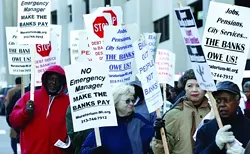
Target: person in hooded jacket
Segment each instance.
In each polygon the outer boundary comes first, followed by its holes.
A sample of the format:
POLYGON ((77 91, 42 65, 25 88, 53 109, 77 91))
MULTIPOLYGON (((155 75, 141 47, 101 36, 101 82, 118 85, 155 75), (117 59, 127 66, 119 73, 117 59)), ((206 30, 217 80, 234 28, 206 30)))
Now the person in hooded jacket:
POLYGON ((66 80, 65 73, 62 67, 57 65, 53 65, 48 68, 42 75, 42 86, 40 90, 35 90, 34 95, 34 101, 30 100, 30 92, 25 93, 17 103, 9 117, 9 121, 14 128, 20 129, 20 136, 21 154, 65 154, 70 152, 66 150, 58 147, 54 145, 59 139, 64 142, 68 139, 67 135, 65 115, 66 117, 66 111, 69 104, 69 98, 64 92, 66 85, 66 80))
POLYGON ((152 142, 152 147, 154 154, 164 154, 164 151, 161 136, 160 129, 163 128, 166 130, 166 135, 169 151, 170 154, 193 154, 193 149, 194 143, 193 136, 195 132, 196 128, 206 114, 210 112, 210 107, 208 103, 208 99, 205 96, 205 91, 200 88, 193 70, 187 70, 183 76, 183 82, 185 89, 185 96, 179 99, 180 102, 172 109, 165 114, 161 120, 161 118, 157 118, 154 124, 155 130, 155 137, 152 142))
POLYGON ((113 96, 116 110, 118 126, 106 127, 100 127, 100 134, 102 146, 96 146, 95 134, 94 131, 90 133, 82 146, 81 154, 147 154, 150 150, 150 143, 152 139, 154 133, 154 129, 152 124, 140 114, 134 112, 134 106, 135 100, 134 96, 135 92, 135 88, 131 85, 125 84, 120 84, 113 89, 113 96))

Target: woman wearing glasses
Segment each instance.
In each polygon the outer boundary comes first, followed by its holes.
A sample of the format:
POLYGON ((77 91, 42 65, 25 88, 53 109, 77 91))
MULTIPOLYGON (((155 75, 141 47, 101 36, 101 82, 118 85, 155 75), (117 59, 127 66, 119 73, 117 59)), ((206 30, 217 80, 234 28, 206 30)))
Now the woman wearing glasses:
POLYGON ((125 84, 120 84, 122 85, 116 86, 113 90, 113 95, 116 111, 117 116, 118 126, 100 128, 100 134, 101 138, 102 146, 96 147, 96 144, 94 132, 90 133, 82 146, 81 154, 145 154, 150 151, 150 142, 152 139, 154 132, 153 125, 141 115, 137 113, 134 113, 134 106, 135 100, 134 96, 135 92, 134 86, 125 84))

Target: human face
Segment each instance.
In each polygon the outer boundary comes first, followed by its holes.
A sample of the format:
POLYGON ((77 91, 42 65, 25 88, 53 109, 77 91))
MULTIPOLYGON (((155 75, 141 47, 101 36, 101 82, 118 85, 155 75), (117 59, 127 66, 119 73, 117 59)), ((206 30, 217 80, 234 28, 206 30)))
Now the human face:
POLYGON ((248 101, 249 99, 250 101, 250 88, 244 88, 244 93, 246 96, 248 101))
POLYGON ((205 93, 205 91, 200 89, 199 85, 198 84, 197 80, 193 79, 188 79, 190 80, 187 80, 185 87, 186 95, 187 99, 193 103, 195 105, 200 105, 200 104, 202 101, 204 97, 205 93))
POLYGON ((134 105, 135 101, 133 96, 132 95, 128 96, 126 95, 122 95, 120 98, 119 102, 116 104, 116 108, 119 116, 122 117, 124 117, 130 115, 134 110, 134 105))
POLYGON ((51 73, 53 74, 49 74, 47 78, 47 84, 46 82, 47 89, 49 93, 56 93, 60 90, 61 86, 61 83, 59 75, 55 73, 51 73))
POLYGON ((221 117, 222 118, 228 118, 234 115, 235 115, 237 108, 239 104, 239 100, 236 99, 235 95, 234 95, 230 93, 225 91, 220 91, 222 92, 217 92, 215 96, 214 96, 217 103, 218 110, 221 117))

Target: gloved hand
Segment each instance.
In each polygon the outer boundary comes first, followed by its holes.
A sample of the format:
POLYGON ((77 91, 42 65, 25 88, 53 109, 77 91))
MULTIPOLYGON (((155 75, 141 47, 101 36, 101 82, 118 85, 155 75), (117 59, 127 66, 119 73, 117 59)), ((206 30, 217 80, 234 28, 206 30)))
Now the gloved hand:
POLYGON ((26 111, 27 111, 29 115, 33 115, 35 106, 34 103, 34 101, 30 100, 26 103, 26 111))
POLYGON ((235 144, 227 150, 227 154, 244 154, 245 153, 245 149, 241 146, 239 144, 235 144))
POLYGON ((227 130, 231 129, 231 125, 225 125, 225 126, 219 129, 216 135, 216 139, 215 140, 216 144, 219 148, 221 150, 223 149, 226 143, 228 143, 233 142, 235 138, 233 134, 233 132, 227 130))
POLYGON ((165 131, 165 120, 164 120, 161 118, 157 118, 154 123, 155 134, 155 138, 161 140, 162 140, 161 134, 160 130, 162 129, 160 128, 164 128, 165 131))
POLYGON ((98 146, 100 147, 93 148, 90 152, 90 154, 109 154, 107 148, 106 148, 103 146, 98 146))

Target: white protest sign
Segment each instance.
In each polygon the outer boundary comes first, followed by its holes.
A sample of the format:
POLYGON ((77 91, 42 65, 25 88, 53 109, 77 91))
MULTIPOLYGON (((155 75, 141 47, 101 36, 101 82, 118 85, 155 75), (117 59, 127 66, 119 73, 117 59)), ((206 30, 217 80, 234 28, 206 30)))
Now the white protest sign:
POLYGON ((50 38, 51 41, 47 44, 36 44, 35 47, 36 52, 35 55, 35 86, 40 86, 42 85, 41 80, 42 75, 46 70, 49 67, 53 65, 60 65, 61 46, 61 35, 62 27, 59 25, 51 25, 51 29, 50 38))
POLYGON ((193 14, 190 8, 191 7, 182 7, 184 8, 179 8, 175 9, 175 11, 179 24, 183 39, 187 49, 191 63, 193 69, 198 82, 201 89, 211 91, 215 91, 216 87, 210 70, 209 66, 206 62, 206 59, 203 52, 201 44, 201 39, 200 41, 198 30, 196 26, 195 20, 193 16, 193 14))
POLYGON ((109 72, 110 83, 112 84, 123 83, 127 83, 135 80, 135 72, 132 70, 135 68, 135 64, 133 44, 139 37, 139 32, 138 28, 136 24, 129 24, 131 25, 117 26, 105 26, 104 31, 104 52, 105 54, 104 59, 107 64, 108 64, 109 72))
POLYGON ((146 41, 149 47, 149 49, 152 53, 154 55, 156 54, 158 45, 159 43, 160 38, 161 34, 162 33, 158 33, 152 32, 154 33, 144 33, 144 35, 146 39, 146 41))
POLYGON ((122 23, 122 14, 121 7, 114 6, 116 7, 106 7, 98 8, 93 14, 89 14, 83 15, 89 43, 91 50, 92 52, 93 50, 93 56, 102 61, 103 61, 103 55, 104 57, 103 48, 104 26, 111 25, 115 26, 123 24, 122 23))
POLYGON ((138 40, 133 43, 133 47, 134 49, 137 69, 139 73, 140 78, 142 85, 144 95, 148 110, 150 113, 155 111, 160 108, 163 104, 163 102, 160 87, 157 78, 157 74, 152 54, 151 50, 150 52, 144 36, 142 35, 139 40, 138 40))
POLYGON ((249 8, 226 4, 218 3, 211 1, 208 14, 202 42, 205 55, 207 61, 213 74, 214 79, 219 81, 230 80, 241 86, 245 66, 249 50, 250 40, 250 30, 249 32, 250 22, 246 19, 249 19, 250 10, 249 8))
POLYGON ((79 32, 79 50, 81 54, 80 55, 78 58, 78 61, 81 62, 85 62, 92 61, 93 59, 93 53, 91 53, 89 44, 88 39, 87 33, 86 30, 83 30, 79 32))
POLYGON ((166 83, 174 87, 174 78, 175 72, 174 74, 175 66, 175 55, 174 53, 164 49, 158 49, 156 53, 156 55, 155 64, 158 75, 158 79, 159 83, 166 83))
POLYGON ((18 44, 18 36, 17 27, 6 27, 7 48, 8 62, 9 74, 16 75, 26 75, 31 73, 31 54, 32 46, 27 44, 18 44))
POLYGON ((38 44, 36 43, 46 44, 49 42, 50 38, 50 13, 51 15, 50 6, 50 0, 41 0, 37 1, 31 0, 18 0, 18 34, 19 44, 38 44))
POLYGON ((79 34, 81 30, 72 30, 74 31, 70 31, 70 52, 71 64, 75 63, 80 55, 79 46, 80 45, 79 40, 79 34))
POLYGON ((65 67, 66 76, 68 89, 70 100, 72 115, 74 131, 75 132, 88 129, 90 128, 94 128, 106 126, 117 126, 117 122, 115 108, 111 89, 108 76, 108 68, 103 62, 99 61, 92 61, 94 62, 82 64, 83 63, 77 63, 65 67))

